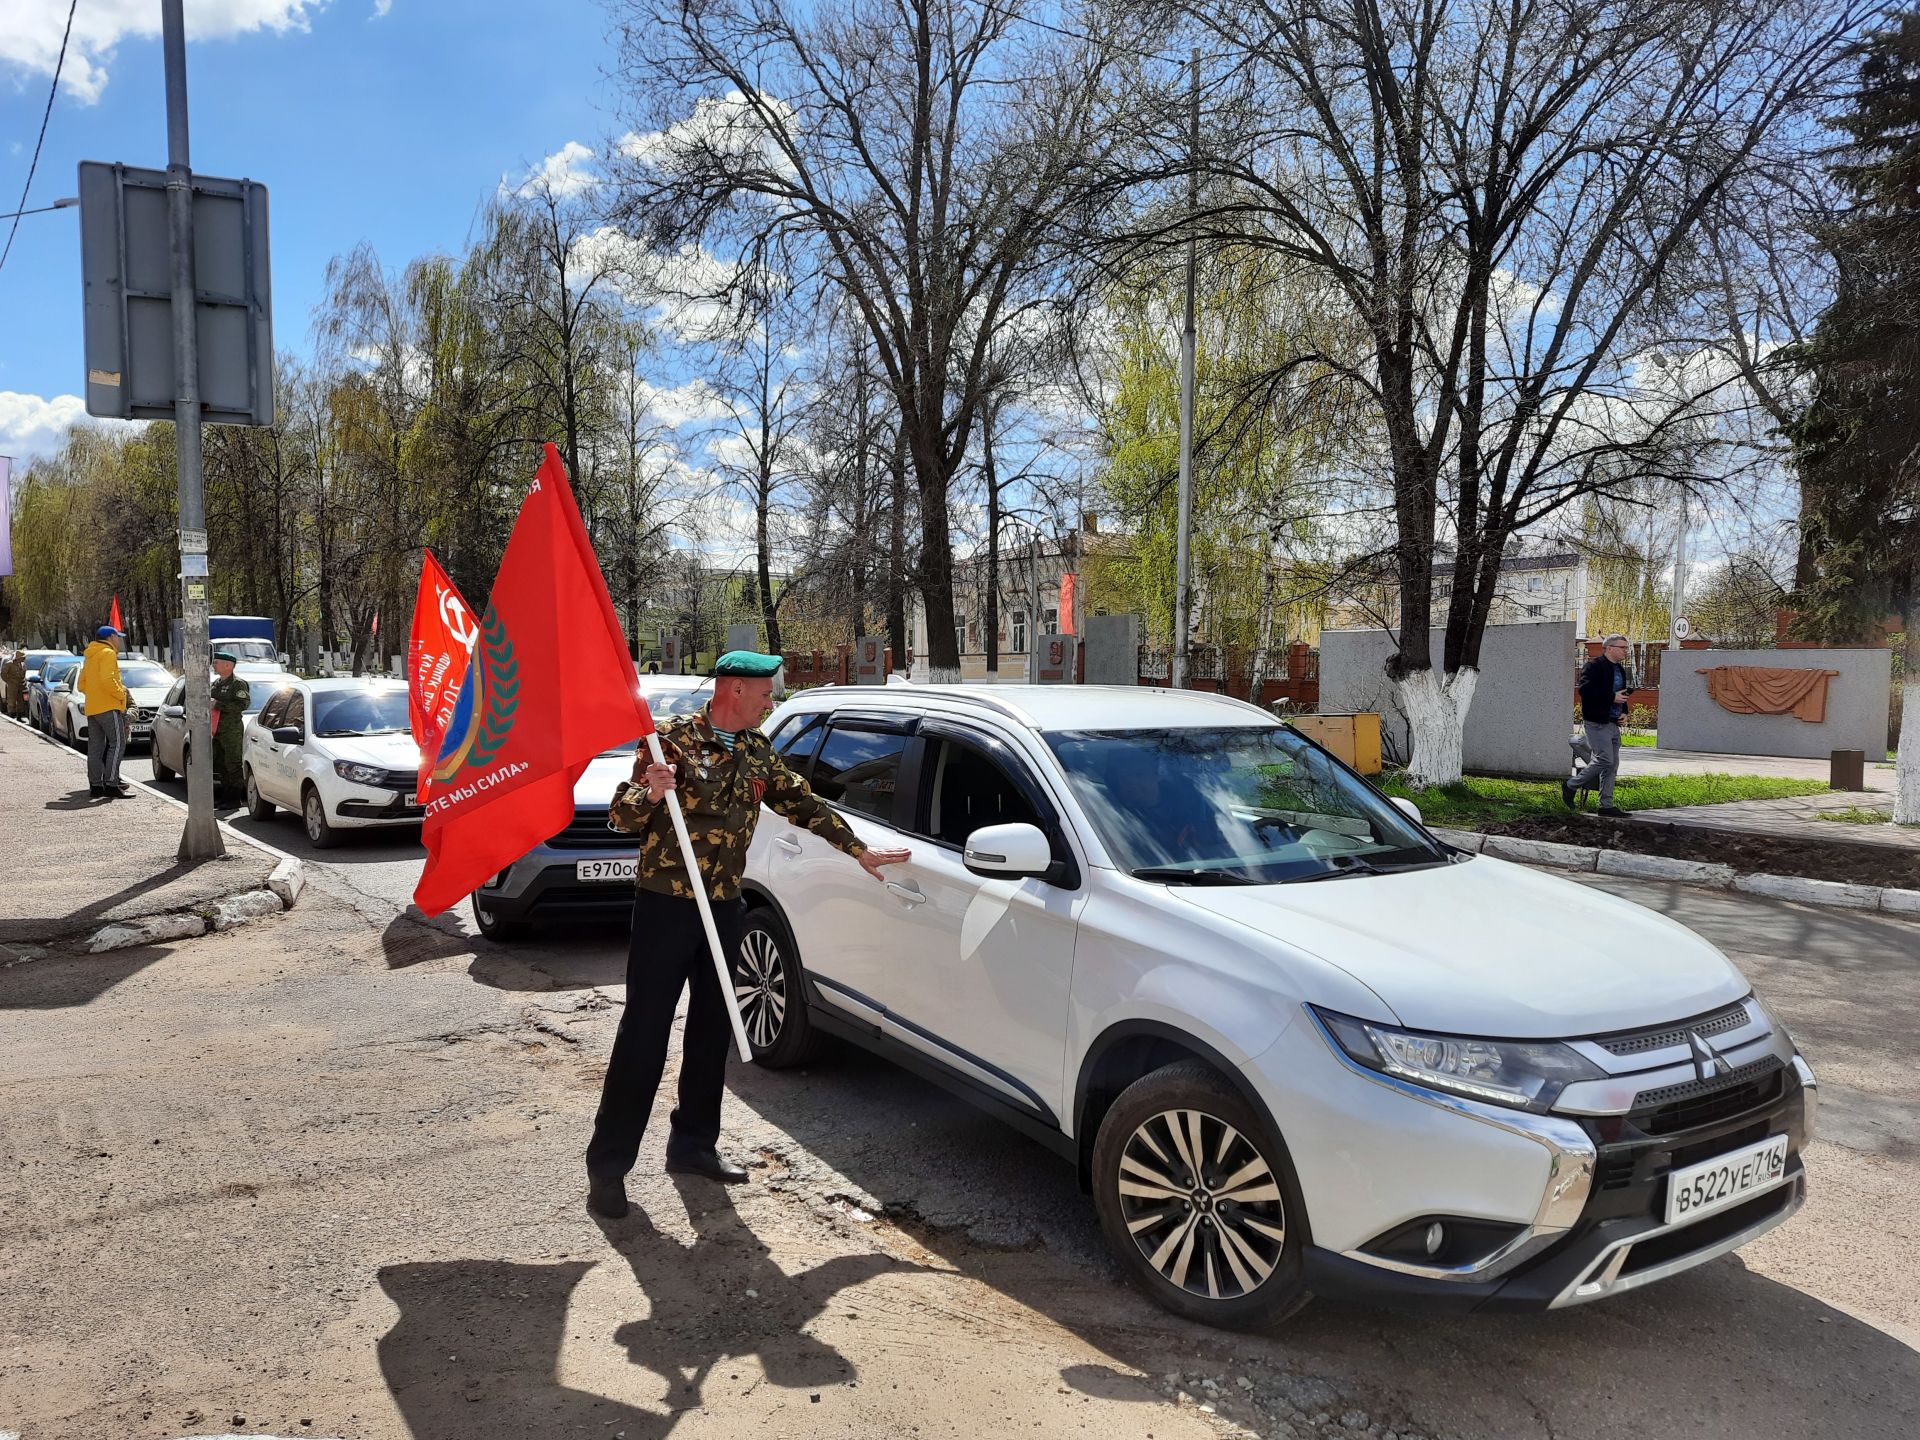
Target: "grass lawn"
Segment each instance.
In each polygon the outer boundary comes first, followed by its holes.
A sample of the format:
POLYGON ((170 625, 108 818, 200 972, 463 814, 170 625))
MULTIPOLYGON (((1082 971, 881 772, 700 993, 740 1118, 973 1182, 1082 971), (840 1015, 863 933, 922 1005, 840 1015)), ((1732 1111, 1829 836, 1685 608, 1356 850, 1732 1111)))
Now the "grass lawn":
POLYGON ((1819 820, 1855 824, 1878 824, 1891 822, 1891 812, 1857 807, 1851 807, 1843 810, 1820 811, 1817 817, 1819 820))
MULTIPOLYGON (((1380 787, 1386 794, 1414 799, 1428 823, 1466 829, 1497 822, 1536 816, 1566 816, 1557 781, 1467 776, 1459 785, 1431 788, 1417 795, 1406 786, 1403 772, 1381 776, 1380 787)), ((1707 774, 1620 778, 1615 791, 1616 804, 1626 810, 1655 809, 1825 793, 1830 788, 1823 780, 1707 774)))
POLYGON ((1641 748, 1655 748, 1657 743, 1657 735, 1652 732, 1638 732, 1624 731, 1621 737, 1621 743, 1623 747, 1641 748))

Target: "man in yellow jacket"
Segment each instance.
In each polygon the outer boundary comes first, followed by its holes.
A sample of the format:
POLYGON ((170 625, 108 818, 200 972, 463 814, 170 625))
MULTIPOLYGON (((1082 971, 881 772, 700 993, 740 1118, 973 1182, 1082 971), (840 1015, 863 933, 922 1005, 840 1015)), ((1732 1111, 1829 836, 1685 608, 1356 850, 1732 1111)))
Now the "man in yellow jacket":
POLYGON ((110 798, 130 796, 133 791, 121 781, 120 770, 128 736, 127 708, 130 696, 121 678, 117 642, 125 633, 105 624, 96 631, 96 639, 84 650, 79 687, 84 696, 87 721, 88 778, 91 796, 110 798))

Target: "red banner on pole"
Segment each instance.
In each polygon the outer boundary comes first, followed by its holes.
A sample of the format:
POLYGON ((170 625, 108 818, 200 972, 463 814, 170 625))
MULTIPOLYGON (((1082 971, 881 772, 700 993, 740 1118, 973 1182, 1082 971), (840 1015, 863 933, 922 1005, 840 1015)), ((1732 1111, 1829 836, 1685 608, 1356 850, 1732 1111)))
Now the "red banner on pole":
POLYGON ((596 755, 654 729, 622 630, 557 451, 551 443, 511 534, 460 692, 433 760, 422 836, 429 858, 413 899, 429 915, 439 914, 571 821, 574 783, 596 755))
POLYGON ((115 592, 110 607, 109 623, 112 628, 118 631, 124 631, 124 627, 119 596, 115 592))
POLYGON ((1063 574, 1060 583, 1058 633, 1065 635, 1075 634, 1074 609, 1077 586, 1077 575, 1071 571, 1063 574))
POLYGON ((412 618, 407 658, 411 731, 422 757, 417 795, 425 803, 433 757, 437 756, 450 724, 479 631, 477 618, 429 548, 424 552, 420 580, 412 618))

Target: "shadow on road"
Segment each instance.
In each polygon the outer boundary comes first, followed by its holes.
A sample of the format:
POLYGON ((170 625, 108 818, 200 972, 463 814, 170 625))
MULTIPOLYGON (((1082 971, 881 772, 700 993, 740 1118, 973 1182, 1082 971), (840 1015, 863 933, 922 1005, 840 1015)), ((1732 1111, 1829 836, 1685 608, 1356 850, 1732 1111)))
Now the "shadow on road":
POLYGON ((794 1276, 779 1270, 717 1185, 690 1179, 681 1185, 682 1201, 698 1235, 690 1247, 662 1234, 638 1210, 629 1220, 601 1224, 610 1246, 629 1268, 646 1301, 645 1314, 620 1323, 610 1337, 658 1395, 657 1408, 642 1408, 569 1386, 558 1378, 573 1293, 593 1261, 522 1264, 476 1259, 397 1264, 379 1271, 379 1284, 400 1309, 399 1319, 377 1346, 382 1373, 414 1440, 474 1440, 478 1437, 564 1437, 624 1434, 630 1440, 656 1440, 672 1431, 686 1412, 699 1409, 716 1367, 730 1360, 756 1358, 767 1384, 814 1390, 855 1379, 854 1364, 819 1338, 800 1333, 840 1292, 883 1272, 909 1268, 882 1255, 840 1256, 794 1276))
MULTIPOLYGON (((953 1265, 1075 1332, 1119 1362, 1150 1374, 1205 1365, 1232 1375, 1253 1360, 1295 1376, 1325 1377, 1404 1404, 1416 1422, 1503 1437, 1659 1434, 1683 1416, 1693 1438, 1747 1436, 1758 1412, 1770 1434, 1872 1440, 1911 1430, 1910 1399, 1920 1392, 1920 1353, 1871 1325, 1728 1258, 1606 1303, 1547 1314, 1436 1320, 1317 1303, 1273 1333, 1239 1337, 1177 1321, 1126 1287, 1104 1255, 1091 1202, 1080 1195, 1071 1168, 934 1087, 865 1054, 843 1050, 799 1076, 734 1065, 728 1079, 738 1099, 830 1166, 908 1218, 915 1239, 953 1265), (971 1213, 944 1228, 915 1220, 953 1211, 957 1194, 971 1213)), ((1062 1378, 1098 1395, 1114 1381, 1097 1368, 1062 1378)))
POLYGON ((87 1005, 109 990, 171 954, 173 946, 141 946, 94 956, 54 950, 37 960, 22 961, 0 967, 0 1010, 48 1010, 87 1005))
POLYGON ((97 805, 111 804, 111 800, 93 794, 90 790, 77 789, 64 796, 44 803, 43 808, 50 811, 67 812, 89 809, 97 805))

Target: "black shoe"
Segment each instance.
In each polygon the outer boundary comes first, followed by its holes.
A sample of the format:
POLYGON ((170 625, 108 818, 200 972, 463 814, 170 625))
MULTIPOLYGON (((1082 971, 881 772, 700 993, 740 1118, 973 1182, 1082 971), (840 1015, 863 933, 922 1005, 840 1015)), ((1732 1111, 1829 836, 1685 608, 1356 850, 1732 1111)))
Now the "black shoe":
POLYGON ((722 1158, 713 1146, 703 1148, 669 1149, 664 1167, 667 1173, 700 1175, 723 1184, 734 1184, 746 1182, 749 1172, 731 1165, 722 1158))
POLYGON ((1629 813, 1611 805, 1603 805, 1596 812, 1600 817, 1616 819, 1627 818, 1629 813))
POLYGON ((97 785, 89 786, 89 793, 91 798, 102 798, 108 795, 106 787, 97 785))
POLYGON ((622 1178, 597 1179, 590 1176, 590 1186, 586 1205, 590 1212, 608 1219, 623 1219, 631 1212, 622 1178))
POLYGON ((1576 791, 1572 779, 1563 779, 1560 783, 1560 791, 1563 804, 1570 810, 1576 808, 1576 791))

